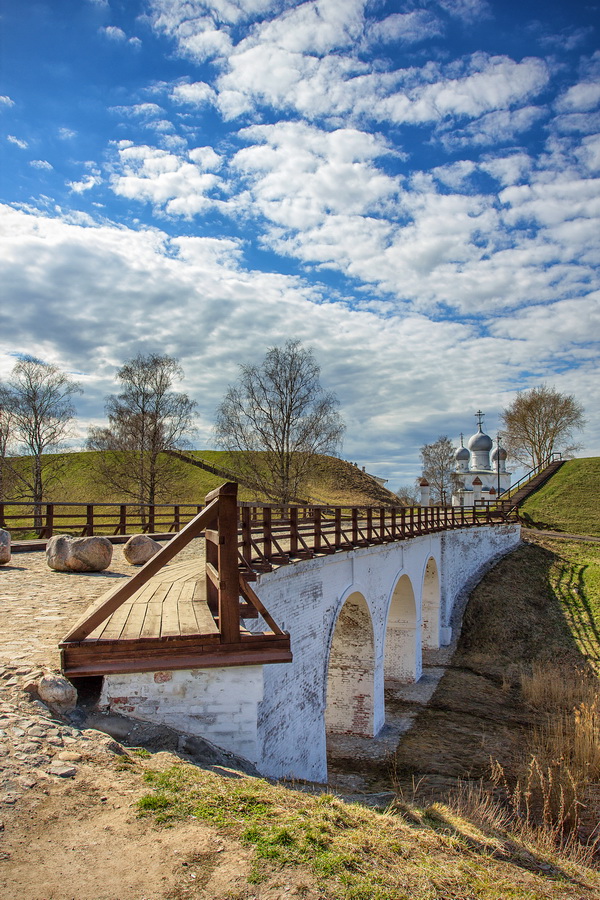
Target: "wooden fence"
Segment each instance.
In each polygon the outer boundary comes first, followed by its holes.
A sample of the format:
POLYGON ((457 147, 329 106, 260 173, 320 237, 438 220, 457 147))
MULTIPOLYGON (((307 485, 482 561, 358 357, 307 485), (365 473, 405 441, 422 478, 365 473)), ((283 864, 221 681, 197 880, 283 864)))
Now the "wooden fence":
POLYGON ((81 536, 102 535, 108 536, 140 533, 176 533, 203 509, 204 504, 167 504, 143 505, 132 503, 81 503, 45 502, 37 505, 30 502, 0 503, 0 527, 10 531, 14 538, 29 536, 48 539, 51 535, 64 533, 81 536))
POLYGON ((241 522, 238 532, 238 550, 240 566, 246 578, 252 578, 252 572, 269 571, 275 565, 287 564, 295 559, 311 558, 316 555, 402 540, 445 530, 501 524, 517 521, 517 514, 498 508, 489 502, 470 508, 436 507, 355 507, 351 508, 307 507, 292 507, 284 510, 272 506, 240 505, 239 510, 241 522))
MULTIPOLYGON (((443 530, 514 521, 517 515, 496 504, 486 503, 470 508, 434 507, 351 507, 301 506, 283 507, 272 504, 252 504, 245 502, 237 504, 237 513, 240 566, 245 571, 268 571, 273 565, 343 549, 406 539, 443 530)), ((160 504, 154 505, 95 503, 43 503, 36 506, 31 503, 0 503, 0 527, 9 530, 14 537, 33 535, 43 540, 60 533, 84 536, 99 535, 112 536, 139 533, 163 534, 176 533, 203 510, 205 504, 160 504)))

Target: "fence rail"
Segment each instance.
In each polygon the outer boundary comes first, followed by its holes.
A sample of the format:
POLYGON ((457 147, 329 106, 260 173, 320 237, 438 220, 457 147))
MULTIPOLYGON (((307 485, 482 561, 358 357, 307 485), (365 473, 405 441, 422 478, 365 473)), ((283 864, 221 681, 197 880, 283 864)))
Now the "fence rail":
POLYGON ((203 509, 204 504, 166 504, 144 505, 132 503, 93 503, 45 502, 38 504, 27 502, 0 503, 0 527, 9 530, 12 535, 20 537, 34 535, 41 539, 50 538, 53 534, 64 533, 83 536, 102 535, 122 535, 138 533, 176 533, 203 509))
MULTIPOLYGON (((339 550, 401 540, 444 530, 515 521, 516 515, 503 509, 501 505, 484 502, 475 507, 465 508, 440 507, 381 507, 277 506, 273 504, 238 504, 236 508, 239 564, 244 573, 270 570, 272 566, 339 550)), ((113 536, 140 533, 177 533, 204 509, 204 504, 166 504, 143 506, 138 504, 82 503, 0 503, 0 526, 16 536, 34 535, 44 540, 58 533, 86 536, 97 535, 113 536)))
POLYGON ((240 566, 246 578, 252 578, 253 572, 268 571, 275 565, 287 564, 295 559, 306 559, 316 555, 401 540, 446 530, 512 522, 517 521, 516 515, 487 503, 477 507, 465 508, 439 507, 355 507, 351 508, 309 507, 291 507, 284 510, 270 505, 256 506, 242 505, 239 509, 241 517, 238 540, 238 553, 240 566))

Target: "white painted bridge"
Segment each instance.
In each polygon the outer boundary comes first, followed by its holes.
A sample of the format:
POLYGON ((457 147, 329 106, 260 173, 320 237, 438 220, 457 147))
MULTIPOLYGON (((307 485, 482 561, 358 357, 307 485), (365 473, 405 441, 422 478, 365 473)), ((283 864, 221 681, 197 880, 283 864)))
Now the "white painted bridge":
MULTIPOLYGON (((229 659, 210 650, 204 658, 190 656, 194 635, 183 638, 161 638, 168 654, 133 662, 117 662, 84 673, 104 671, 101 703, 108 709, 206 738, 221 747, 250 759, 264 775, 322 782, 327 780, 326 736, 328 732, 374 736, 382 729, 386 717, 384 689, 386 684, 418 680, 422 672, 422 650, 450 643, 452 614, 457 597, 496 559, 513 549, 521 539, 518 523, 474 514, 469 521, 449 510, 444 520, 418 515, 419 523, 397 533, 381 520, 369 515, 369 541, 360 539, 365 527, 354 522, 355 544, 346 539, 336 517, 328 540, 320 523, 319 547, 322 553, 303 552, 307 542, 301 538, 298 556, 266 571, 253 573, 254 586, 249 595, 262 614, 249 619, 241 609, 240 632, 221 641, 220 649, 232 648, 229 659), (275 656, 252 655, 247 649, 254 639, 275 641, 282 632, 289 633, 292 661, 278 663, 275 656)), ((85 672, 76 666, 78 648, 88 645, 80 625, 62 645, 72 663, 64 668, 71 677, 85 672)), ((270 553, 282 560, 282 541, 269 529, 270 553)), ((224 591, 223 568, 215 564, 211 579, 224 591)), ((225 609, 220 604, 214 618, 220 627, 226 619, 225 609)), ((218 529, 211 533, 220 552, 225 542, 218 529)), ((239 544, 254 542, 241 528, 239 544)), ((233 592, 239 604, 239 589, 233 592)))

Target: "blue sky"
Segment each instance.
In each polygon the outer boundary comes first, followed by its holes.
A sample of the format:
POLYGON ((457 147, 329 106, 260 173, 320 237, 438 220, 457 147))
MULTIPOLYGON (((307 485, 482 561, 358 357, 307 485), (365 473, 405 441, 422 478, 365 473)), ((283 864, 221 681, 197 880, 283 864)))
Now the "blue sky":
POLYGON ((185 371, 184 389, 200 403, 198 447, 210 446, 214 411, 240 363, 259 362, 267 348, 294 337, 315 349, 325 388, 336 391, 347 428, 342 454, 398 487, 419 475, 418 448, 444 434, 473 433, 477 408, 486 411, 485 428, 495 435, 501 411, 519 391, 543 382, 575 396, 587 409, 583 453, 600 456, 598 380, 600 165, 600 8, 596 2, 445 0, 418 2, 221 0, 5 0, 0 22, 0 289, 2 293, 0 377, 7 377, 18 353, 32 353, 77 375, 85 392, 78 404, 80 442, 89 424, 103 421, 103 402, 123 361, 141 351, 177 355, 185 371))

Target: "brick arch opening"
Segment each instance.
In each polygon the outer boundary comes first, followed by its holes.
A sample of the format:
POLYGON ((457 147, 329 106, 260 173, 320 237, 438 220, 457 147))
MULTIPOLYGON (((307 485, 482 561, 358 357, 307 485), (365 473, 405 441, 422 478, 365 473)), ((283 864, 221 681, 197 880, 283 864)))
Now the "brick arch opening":
POLYGON ((411 581, 408 575, 403 575, 398 579, 393 592, 388 613, 385 637, 384 670, 385 679, 406 682, 416 681, 421 673, 421 650, 420 635, 417 629, 417 614, 415 597, 411 581))
POLYGON ((423 647, 429 649, 440 648, 440 627, 441 601, 439 575, 436 560, 431 556, 427 563, 424 575, 422 593, 422 639, 423 647))
POLYGON ((330 650, 327 675, 327 701, 325 715, 326 731, 330 733, 355 734, 374 737, 374 669, 375 665, 374 636, 370 610, 363 595, 359 592, 353 592, 348 596, 337 619, 330 650))

